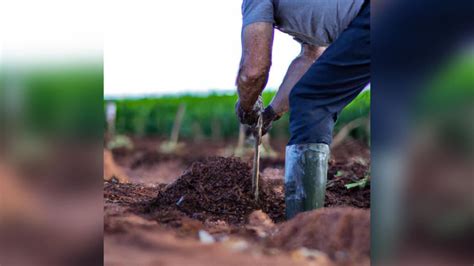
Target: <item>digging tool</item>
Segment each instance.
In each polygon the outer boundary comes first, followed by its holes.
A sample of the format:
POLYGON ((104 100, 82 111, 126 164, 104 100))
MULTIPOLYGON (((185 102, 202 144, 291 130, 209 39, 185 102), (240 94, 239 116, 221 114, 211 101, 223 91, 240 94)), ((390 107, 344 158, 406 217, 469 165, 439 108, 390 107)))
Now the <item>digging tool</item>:
MULTIPOLYGON (((262 112, 260 109, 258 119, 254 132, 255 142, 254 150, 255 148, 253 163, 252 184, 252 189, 254 193, 255 201, 258 201, 259 191, 258 185, 259 181, 259 175, 260 153, 260 148, 262 133, 262 129, 263 121, 262 116, 262 112)), ((260 97, 258 101, 259 101, 259 106, 263 106, 262 102, 260 97)))

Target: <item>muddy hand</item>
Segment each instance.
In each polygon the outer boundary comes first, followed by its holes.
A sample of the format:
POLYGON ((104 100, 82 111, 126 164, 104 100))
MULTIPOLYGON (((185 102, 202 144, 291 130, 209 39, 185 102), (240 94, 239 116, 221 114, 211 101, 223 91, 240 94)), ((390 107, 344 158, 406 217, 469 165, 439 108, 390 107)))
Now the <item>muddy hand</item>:
POLYGON ((272 127, 272 123, 275 121, 279 120, 281 117, 281 116, 277 114, 274 110, 270 104, 268 107, 266 107, 262 114, 262 136, 266 134, 272 127))
POLYGON ((259 115, 263 110, 263 104, 261 96, 259 96, 258 100, 257 100, 252 109, 253 110, 247 111, 243 110, 240 104, 240 100, 238 100, 235 107, 235 111, 240 123, 251 127, 255 127, 257 124, 259 115))
MULTIPOLYGON (((262 113, 262 136, 264 136, 272 127, 272 123, 277 120, 281 118, 281 116, 276 113, 271 106, 269 106, 265 108, 265 109, 262 113)), ((257 133, 258 135, 258 128, 255 126, 251 126, 247 128, 247 135, 251 134, 252 135, 256 136, 257 133)))

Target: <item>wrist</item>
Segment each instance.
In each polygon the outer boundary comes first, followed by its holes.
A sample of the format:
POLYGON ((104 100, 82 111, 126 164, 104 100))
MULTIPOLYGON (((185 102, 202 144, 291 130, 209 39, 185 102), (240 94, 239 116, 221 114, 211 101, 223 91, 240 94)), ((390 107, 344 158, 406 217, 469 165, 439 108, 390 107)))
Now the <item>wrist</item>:
POLYGON ((264 115, 268 117, 271 121, 276 121, 280 119, 281 117, 274 109, 272 105, 269 105, 265 110, 264 115))
POLYGON ((272 120, 276 120, 275 121, 281 118, 285 112, 281 110, 280 110, 272 104, 271 104, 267 107, 269 113, 275 118, 272 120))

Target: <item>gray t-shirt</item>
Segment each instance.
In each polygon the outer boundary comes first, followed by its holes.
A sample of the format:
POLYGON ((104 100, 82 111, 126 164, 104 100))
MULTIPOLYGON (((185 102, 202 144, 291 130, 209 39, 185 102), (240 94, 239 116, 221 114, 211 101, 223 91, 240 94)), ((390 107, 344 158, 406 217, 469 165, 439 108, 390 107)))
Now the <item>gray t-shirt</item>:
POLYGON ((255 22, 266 22, 273 23, 274 27, 293 36, 298 42, 310 44, 318 46, 327 46, 331 44, 356 16, 365 0, 243 0, 242 9, 244 27, 255 22))

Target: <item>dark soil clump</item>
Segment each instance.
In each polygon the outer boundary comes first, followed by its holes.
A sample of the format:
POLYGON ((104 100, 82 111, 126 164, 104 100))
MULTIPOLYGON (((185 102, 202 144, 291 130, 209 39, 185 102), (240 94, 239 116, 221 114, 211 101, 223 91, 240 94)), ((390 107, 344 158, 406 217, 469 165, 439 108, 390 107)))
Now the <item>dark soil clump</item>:
POLYGON ((260 179, 259 189, 260 193, 259 201, 255 202, 252 190, 251 167, 247 164, 236 158, 211 157, 201 162, 196 162, 180 177, 173 183, 167 186, 165 190, 158 194, 153 207, 159 211, 165 209, 174 208, 184 213, 189 217, 203 221, 213 221, 222 220, 232 224, 244 224, 247 217, 252 211, 260 209, 266 213, 275 221, 282 221, 284 213, 284 200, 282 188, 282 180, 270 180, 260 179))

